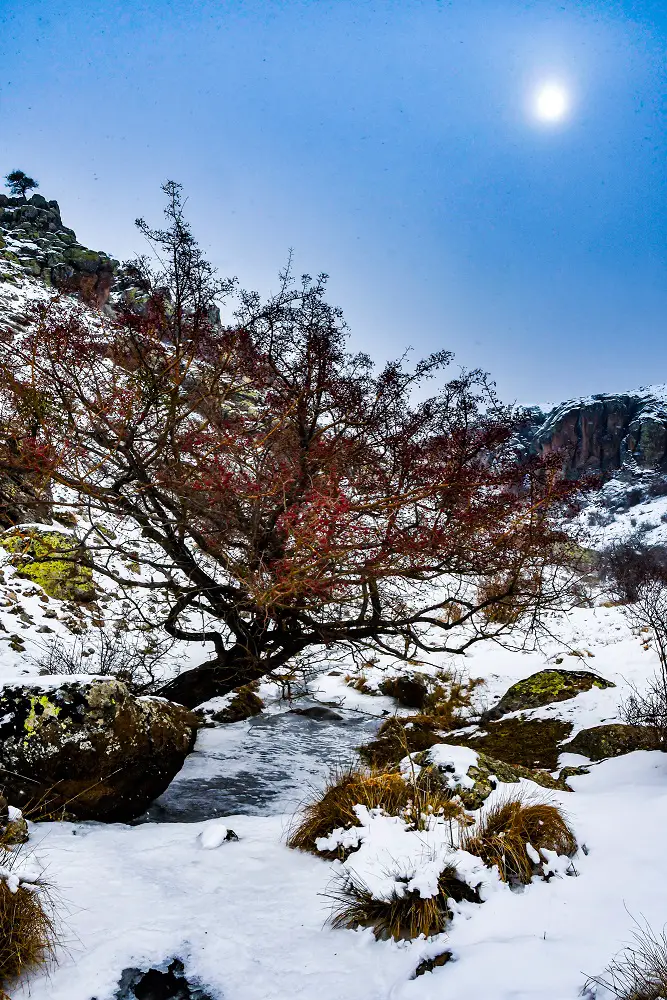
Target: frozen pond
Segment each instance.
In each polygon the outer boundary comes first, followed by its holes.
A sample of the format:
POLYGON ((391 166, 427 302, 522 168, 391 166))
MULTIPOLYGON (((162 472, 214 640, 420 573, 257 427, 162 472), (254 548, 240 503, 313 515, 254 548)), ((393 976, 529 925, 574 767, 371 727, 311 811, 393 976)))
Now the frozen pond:
POLYGON ((315 787, 320 786, 332 768, 350 763, 355 759, 357 747, 372 738, 382 720, 359 713, 336 709, 339 719, 317 719, 291 712, 262 715, 240 723, 219 725, 200 730, 195 749, 169 787, 137 822, 196 822, 219 816, 236 814, 259 815, 281 814, 294 811, 315 787))

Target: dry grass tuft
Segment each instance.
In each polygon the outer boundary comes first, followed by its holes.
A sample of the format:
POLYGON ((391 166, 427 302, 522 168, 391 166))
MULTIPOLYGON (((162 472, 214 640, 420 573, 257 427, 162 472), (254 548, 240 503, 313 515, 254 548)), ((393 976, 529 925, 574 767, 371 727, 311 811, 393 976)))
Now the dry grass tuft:
MULTIPOLYGON (((341 877, 339 885, 330 895, 334 901, 333 926, 343 928, 371 927, 376 939, 411 940, 422 935, 429 937, 443 932, 452 915, 448 900, 480 902, 478 893, 459 878, 455 865, 447 865, 439 875, 437 896, 423 897, 416 891, 402 891, 397 887, 389 899, 377 899, 355 875, 348 873, 341 877)), ((398 875, 395 882, 408 886, 411 877, 398 875)))
POLYGON ((506 882, 528 884, 536 873, 537 863, 530 856, 527 844, 540 854, 542 850, 554 851, 558 854, 571 857, 577 852, 577 842, 560 809, 553 805, 538 803, 529 804, 518 798, 504 801, 489 809, 481 818, 477 825, 462 833, 461 848, 481 858, 487 867, 497 866, 501 879, 506 882))
POLYGON ((661 1000, 667 996, 667 935, 664 928, 660 935, 653 931, 647 923, 641 924, 635 920, 635 929, 632 934, 633 942, 613 960, 606 972, 601 977, 591 977, 587 982, 582 993, 585 997, 592 997, 596 995, 595 987, 602 987, 618 1000, 661 1000))
POLYGON ((336 829, 358 826, 359 821, 353 807, 361 804, 369 809, 380 808, 389 815, 402 815, 409 824, 419 828, 429 816, 438 815, 447 818, 458 818, 462 812, 460 804, 453 802, 444 790, 429 781, 408 783, 396 770, 366 769, 348 769, 333 776, 320 797, 305 807, 287 840, 289 847, 305 850, 328 857, 328 852, 318 852, 316 844, 318 838, 327 836, 336 829))
POLYGON ((7 869, 7 860, 11 869, 13 859, 18 858, 18 851, 3 857, 5 876, 0 878, 0 999, 9 1000, 10 994, 6 991, 20 975, 47 964, 53 956, 57 939, 54 905, 50 887, 42 881, 24 882, 7 869))

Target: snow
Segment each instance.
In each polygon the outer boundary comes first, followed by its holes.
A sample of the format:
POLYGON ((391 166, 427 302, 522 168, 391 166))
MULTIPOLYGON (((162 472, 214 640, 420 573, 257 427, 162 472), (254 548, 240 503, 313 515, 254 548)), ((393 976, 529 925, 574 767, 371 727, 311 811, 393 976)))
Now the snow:
MULTIPOLYGON (((187 970, 225 1000, 288 1000, 317 996, 319 1000, 456 1000, 469 995, 488 1000, 575 1000, 587 974, 597 974, 629 938, 632 913, 662 928, 667 910, 667 886, 663 866, 663 833, 667 819, 667 757, 657 752, 637 752, 593 766, 589 775, 574 779, 575 793, 554 793, 588 852, 575 857, 576 878, 559 872, 547 883, 537 879, 521 893, 511 891, 469 855, 466 879, 485 878, 484 904, 458 903, 449 932, 436 942, 375 942, 370 931, 333 930, 326 922, 333 869, 331 863, 285 848, 283 817, 228 817, 240 839, 221 850, 201 850, 198 840, 209 824, 121 826, 46 824, 30 828, 38 856, 48 861, 51 880, 56 875, 66 906, 67 945, 49 979, 36 977, 13 995, 36 1000, 111 1000, 122 967, 159 964, 174 954, 183 957, 187 970), (414 981, 408 979, 422 958, 434 954, 435 944, 453 951, 456 961, 414 981)), ((402 845, 400 820, 377 816, 375 852, 381 860, 409 860, 402 845)), ((413 839, 424 858, 434 849, 436 837, 428 832, 413 839)))
POLYGON ((201 847, 206 850, 212 850, 221 846, 227 839, 230 832, 229 828, 221 820, 212 820, 204 825, 198 836, 198 841, 201 847))

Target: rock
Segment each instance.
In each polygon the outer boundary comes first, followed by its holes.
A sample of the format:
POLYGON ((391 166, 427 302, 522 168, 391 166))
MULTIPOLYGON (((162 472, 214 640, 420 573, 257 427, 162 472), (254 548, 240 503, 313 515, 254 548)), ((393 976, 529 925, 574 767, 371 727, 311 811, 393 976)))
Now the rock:
POLYGON ((15 280, 26 274, 40 278, 47 284, 78 295, 86 301, 99 307, 107 302, 114 277, 120 265, 105 253, 89 250, 78 243, 74 232, 63 225, 58 204, 35 194, 29 199, 0 195, 0 280, 15 280))
POLYGON ((153 968, 143 971, 137 968, 127 968, 123 972, 113 1000, 214 1000, 201 986, 189 982, 185 976, 183 962, 179 959, 173 959, 165 970, 153 968))
POLYGON ((573 728, 571 723, 557 718, 547 719, 526 719, 520 716, 496 722, 487 723, 483 729, 464 735, 441 736, 440 742, 450 742, 470 747, 510 764, 530 768, 537 768, 553 771, 557 769, 559 756, 564 748, 562 744, 571 735, 573 728))
POLYGON ((0 537, 0 546, 11 554, 11 562, 19 576, 33 581, 41 586, 48 596, 62 600, 89 602, 95 600, 96 592, 91 569, 85 547, 74 536, 44 528, 19 526, 5 531, 0 537))
POLYGON ((587 691, 594 687, 605 689, 615 685, 594 673, 587 671, 559 669, 547 669, 538 672, 510 687, 496 706, 482 716, 482 723, 498 719, 502 716, 512 712, 531 709, 573 698, 580 693, 587 691))
POLYGON ((379 689, 382 694, 395 698, 401 706, 423 710, 428 696, 428 689, 425 679, 418 675, 402 675, 402 676, 387 678, 379 684, 379 689))
POLYGON ((438 967, 442 967, 453 959, 452 951, 446 950, 432 958, 423 959, 418 965, 412 977, 414 979, 431 972, 438 967))
POLYGON ((523 778, 549 789, 572 791, 563 780, 553 778, 548 772, 511 765, 465 747, 447 744, 437 744, 429 750, 415 756, 415 760, 422 768, 418 780, 437 780, 452 793, 459 796, 466 809, 475 810, 480 808, 499 782, 506 783, 517 783, 523 778))
POLYGON ((569 752, 583 755, 594 761, 627 754, 636 750, 649 750, 664 749, 654 730, 648 727, 620 724, 605 724, 580 731, 572 740, 561 746, 561 752, 569 752))
POLYGON ((564 456, 564 470, 569 477, 576 478, 583 475, 614 472, 625 467, 664 471, 667 461, 667 407, 663 395, 652 392, 650 388, 642 392, 622 394, 598 394, 584 399, 567 401, 555 408, 535 426, 531 450, 543 456, 557 452, 564 456))
POLYGON ((132 696, 124 684, 112 678, 67 681, 63 678, 41 678, 35 683, 6 685, 0 693, 0 781, 10 799, 34 810, 38 819, 50 816, 125 822, 137 816, 166 789, 194 745, 197 718, 185 708, 157 698, 132 696))
POLYGON ((339 714, 331 709, 324 706, 312 706, 305 708, 290 709, 290 714, 295 714, 319 721, 342 721, 343 717, 339 714))

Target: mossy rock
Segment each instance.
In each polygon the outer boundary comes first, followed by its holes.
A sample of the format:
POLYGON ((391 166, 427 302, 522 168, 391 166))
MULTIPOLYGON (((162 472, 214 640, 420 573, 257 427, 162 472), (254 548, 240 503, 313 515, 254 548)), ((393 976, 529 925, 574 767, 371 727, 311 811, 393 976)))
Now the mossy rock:
POLYGON ((11 562, 19 576, 30 580, 41 586, 47 595, 56 599, 80 602, 95 601, 96 593, 89 557, 84 546, 73 536, 56 531, 17 527, 5 531, 0 537, 0 546, 11 554, 11 562))
MULTIPOLYGON (((439 780, 451 793, 459 796, 466 809, 478 810, 499 783, 515 784, 524 779, 529 780, 547 789, 571 791, 564 777, 555 778, 546 771, 508 764, 480 752, 476 753, 476 763, 469 766, 466 773, 467 781, 455 776, 455 767, 442 762, 443 753, 438 753, 439 761, 434 759, 433 748, 414 757, 423 768, 419 779, 439 780)), ((446 756, 446 744, 439 747, 446 756)))
POLYGON ((8 799, 21 807, 32 818, 70 818, 125 822, 141 814, 168 786, 193 746, 198 723, 196 717, 187 710, 164 699, 132 696, 125 685, 113 678, 96 678, 84 681, 61 678, 41 679, 33 683, 6 685, 0 692, 0 782, 8 799))
POLYGON ((358 749, 361 758, 370 765, 376 767, 385 767, 398 764, 409 753, 417 753, 428 749, 435 744, 442 743, 445 738, 443 732, 437 729, 427 717, 400 718, 393 715, 382 724, 374 740, 358 749))
POLYGON ((441 737, 441 742, 456 743, 487 754, 514 766, 544 769, 552 772, 557 769, 559 756, 564 748, 561 744, 571 735, 573 728, 572 723, 559 719, 524 719, 519 717, 486 724, 483 730, 471 734, 441 737))
POLYGON ((579 731, 573 739, 561 747, 561 752, 569 752, 583 755, 594 761, 624 755, 637 750, 649 750, 664 749, 655 730, 649 727, 620 724, 606 724, 579 731))
POLYGON ((547 669, 538 672, 511 686, 495 707, 481 717, 483 722, 495 720, 509 713, 537 708, 545 705, 570 699, 594 687, 602 689, 616 686, 591 671, 556 669, 547 669))

